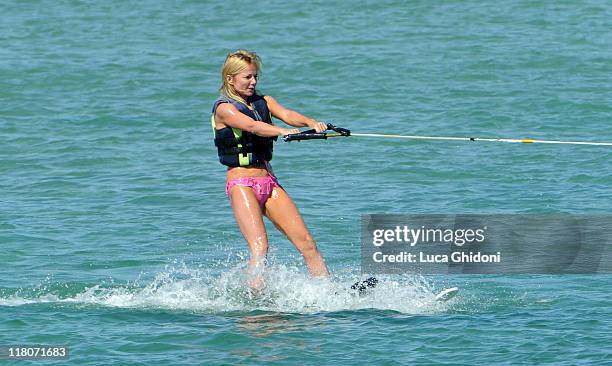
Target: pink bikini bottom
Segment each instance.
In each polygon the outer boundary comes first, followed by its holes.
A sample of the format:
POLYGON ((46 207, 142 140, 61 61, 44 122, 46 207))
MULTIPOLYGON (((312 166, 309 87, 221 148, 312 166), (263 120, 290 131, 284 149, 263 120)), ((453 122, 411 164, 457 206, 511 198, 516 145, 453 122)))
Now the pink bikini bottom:
POLYGON ((281 187, 277 180, 275 176, 267 175, 269 176, 255 177, 242 177, 234 179, 227 181, 226 188, 226 193, 229 198, 229 193, 232 187, 236 185, 250 187, 252 188, 261 207, 263 207, 268 199, 272 194, 274 187, 281 187))

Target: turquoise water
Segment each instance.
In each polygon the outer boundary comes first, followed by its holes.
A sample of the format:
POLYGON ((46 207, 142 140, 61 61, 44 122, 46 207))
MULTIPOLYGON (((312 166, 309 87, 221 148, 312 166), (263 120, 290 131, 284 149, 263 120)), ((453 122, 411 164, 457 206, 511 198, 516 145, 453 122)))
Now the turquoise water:
POLYGON ((612 364, 610 276, 381 276, 381 284, 369 297, 359 298, 343 292, 360 274, 360 215, 374 213, 611 213, 612 194, 612 149, 604 147, 368 139, 357 137, 276 145, 273 163, 276 174, 297 203, 334 275, 330 281, 310 281, 292 245, 269 225, 271 246, 268 294, 254 301, 246 295, 243 270, 247 252, 224 194, 224 169, 217 161, 210 130, 209 111, 219 85, 219 69, 227 52, 239 47, 258 51, 265 65, 258 87, 288 107, 361 133, 611 141, 612 5, 606 0, 545 2, 512 0, 505 2, 458 1, 270 2, 265 5, 235 2, 141 2, 13 1, 0 5, 3 32, 0 38, 0 261, 0 344, 69 344, 71 364, 527 364, 612 364), (447 304, 432 301, 436 291, 457 285, 461 292, 447 304))

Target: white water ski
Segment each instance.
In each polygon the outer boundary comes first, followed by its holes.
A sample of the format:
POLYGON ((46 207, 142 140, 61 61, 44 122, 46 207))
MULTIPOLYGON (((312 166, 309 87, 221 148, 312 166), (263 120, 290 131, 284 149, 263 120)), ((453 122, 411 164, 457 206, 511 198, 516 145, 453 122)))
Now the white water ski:
MULTIPOLYGON (((374 277, 371 277, 364 280, 354 283, 351 287, 352 290, 356 290, 360 296, 366 295, 368 289, 373 288, 378 284, 378 280, 374 277)), ((457 295, 458 291, 458 287, 453 287, 444 289, 435 296, 435 301, 444 302, 449 301, 457 295)))

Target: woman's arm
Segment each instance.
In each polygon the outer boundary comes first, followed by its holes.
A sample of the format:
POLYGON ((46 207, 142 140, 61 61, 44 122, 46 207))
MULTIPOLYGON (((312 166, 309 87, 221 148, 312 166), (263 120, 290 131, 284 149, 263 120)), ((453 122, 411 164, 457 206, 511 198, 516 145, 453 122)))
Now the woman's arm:
POLYGON ((297 128, 291 129, 283 128, 259 121, 254 120, 248 116, 240 112, 236 107, 229 103, 221 103, 216 110, 215 120, 216 128, 220 129, 227 126, 240 129, 259 136, 265 137, 280 136, 299 132, 297 128))
POLYGON ((285 108, 272 97, 270 96, 266 96, 263 98, 267 101, 268 108, 273 116, 292 126, 299 127, 309 127, 313 128, 318 132, 322 132, 326 130, 327 126, 324 122, 320 122, 305 116, 295 111, 285 108))

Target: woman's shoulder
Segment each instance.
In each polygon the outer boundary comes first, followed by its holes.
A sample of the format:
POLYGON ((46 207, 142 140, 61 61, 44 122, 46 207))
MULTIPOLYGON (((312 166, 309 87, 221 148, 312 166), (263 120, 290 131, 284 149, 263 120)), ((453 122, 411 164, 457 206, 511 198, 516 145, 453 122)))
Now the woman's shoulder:
POLYGON ((215 104, 213 108, 214 113, 219 116, 223 116, 227 114, 229 111, 233 111, 238 110, 235 105, 234 105, 230 102, 225 102, 223 101, 219 103, 215 103, 215 104))
POLYGON ((267 106, 272 103, 276 103, 275 99, 268 95, 260 94, 256 94, 249 98, 249 103, 255 105, 262 104, 262 103, 266 105, 267 106))
POLYGON ((268 104, 273 103, 277 102, 276 101, 276 99, 269 95, 263 95, 261 96, 268 104))
POLYGON ((222 94, 213 102, 212 112, 214 113, 220 109, 218 108, 225 109, 235 107, 238 105, 238 102, 231 98, 222 94))

